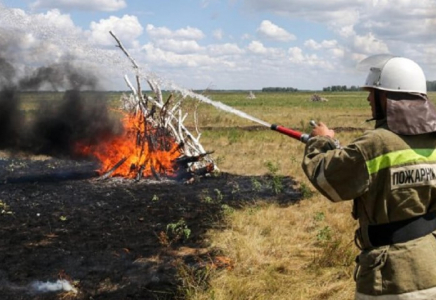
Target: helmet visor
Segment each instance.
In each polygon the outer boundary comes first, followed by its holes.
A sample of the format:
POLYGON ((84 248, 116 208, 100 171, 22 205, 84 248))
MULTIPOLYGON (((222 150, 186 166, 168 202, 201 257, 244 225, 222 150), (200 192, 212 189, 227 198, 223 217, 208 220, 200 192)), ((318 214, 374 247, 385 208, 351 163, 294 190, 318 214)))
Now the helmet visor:
POLYGON ((365 84, 361 87, 364 89, 372 88, 376 88, 380 86, 381 72, 386 63, 395 56, 388 54, 378 54, 380 55, 375 55, 368 57, 357 64, 357 69, 363 71, 369 71, 368 75, 365 81, 365 84))
POLYGON ((383 67, 388 61, 396 56, 389 54, 379 54, 377 55, 369 56, 358 63, 357 68, 359 70, 364 71, 368 71, 372 69, 373 68, 382 69, 383 67))

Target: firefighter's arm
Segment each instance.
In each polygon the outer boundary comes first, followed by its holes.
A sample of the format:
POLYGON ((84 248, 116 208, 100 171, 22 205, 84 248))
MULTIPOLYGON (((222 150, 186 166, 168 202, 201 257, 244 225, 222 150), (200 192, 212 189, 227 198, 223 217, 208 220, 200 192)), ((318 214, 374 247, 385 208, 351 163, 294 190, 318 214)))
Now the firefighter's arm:
POLYGON ((305 153, 302 165, 304 172, 313 185, 325 196, 332 201, 351 200, 361 195, 367 190, 369 183, 369 175, 367 170, 365 161, 357 146, 351 144, 345 147, 337 148, 337 141, 329 136, 313 136, 308 142, 305 149, 305 153))

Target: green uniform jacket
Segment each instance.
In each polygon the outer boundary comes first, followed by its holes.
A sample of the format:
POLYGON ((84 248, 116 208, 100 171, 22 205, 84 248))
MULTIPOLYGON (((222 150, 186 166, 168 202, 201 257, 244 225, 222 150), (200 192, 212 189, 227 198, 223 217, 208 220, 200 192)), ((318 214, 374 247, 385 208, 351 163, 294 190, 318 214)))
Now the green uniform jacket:
POLYGON ((359 220, 360 228, 357 234, 363 249, 359 256, 356 277, 357 288, 356 299, 436 299, 436 244, 435 233, 406 242, 387 246, 371 247, 366 230, 368 225, 383 224, 409 219, 436 210, 436 133, 408 136, 400 136, 388 130, 384 122, 378 124, 375 130, 368 131, 349 145, 338 149, 330 137, 313 137, 308 141, 302 166, 304 171, 311 182, 323 195, 334 202, 355 199, 353 216, 359 220))

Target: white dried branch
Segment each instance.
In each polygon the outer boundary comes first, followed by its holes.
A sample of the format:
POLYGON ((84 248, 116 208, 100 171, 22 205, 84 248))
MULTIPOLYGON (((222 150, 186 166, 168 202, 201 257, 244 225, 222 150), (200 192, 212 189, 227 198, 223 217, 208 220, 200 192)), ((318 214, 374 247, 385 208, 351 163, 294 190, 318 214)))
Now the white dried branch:
MULTIPOLYGON (((182 125, 186 119, 188 115, 188 113, 186 113, 181 120, 182 125)), ((179 110, 180 112, 182 111, 180 110, 179 110)))
MULTIPOLYGON (((183 124, 184 123, 179 122, 179 119, 175 116, 173 114, 167 113, 169 117, 177 122, 180 129, 179 132, 179 133, 181 137, 184 133, 190 140, 194 141, 194 144, 200 152, 201 153, 205 153, 204 148, 198 143, 197 143, 195 138, 183 124)), ((159 109, 162 109, 164 105, 158 102, 154 99, 153 98, 149 98, 149 100, 155 104, 159 109)))
POLYGON ((143 105, 140 104, 142 103, 140 97, 137 92, 137 91, 130 81, 127 75, 126 76, 125 74, 124 79, 129 88, 131 89, 133 97, 133 102, 132 99, 129 99, 130 105, 130 110, 134 110, 135 113, 137 113, 139 109, 145 115, 147 115, 147 108, 143 105))
POLYGON ((121 42, 112 31, 109 31, 109 32, 116 41, 118 44, 118 46, 124 53, 129 59, 132 62, 134 69, 139 70, 139 67, 135 60, 132 58, 125 48, 121 42))
POLYGON ((198 111, 199 103, 196 103, 193 116, 194 117, 194 121, 195 129, 197 133, 198 137, 197 138, 198 141, 200 139, 201 133, 199 132, 198 125, 198 111))
POLYGON ((182 99, 176 103, 172 108, 170 111, 171 114, 175 114, 173 113, 179 108, 182 103, 183 99, 182 99))
POLYGON ((180 135, 176 132, 178 131, 174 128, 173 124, 169 123, 167 127, 165 128, 168 128, 169 127, 173 133, 173 135, 175 138, 177 143, 180 144, 182 142, 184 142, 183 135, 180 135))
MULTIPOLYGON (((118 44, 118 46, 133 64, 133 68, 135 69, 137 77, 138 77, 139 71, 140 70, 139 66, 123 45, 121 42, 113 32, 114 31, 109 31, 109 32, 116 41, 118 44)), ((154 84, 149 80, 146 77, 145 79, 153 92, 158 95, 159 93, 161 96, 161 92, 160 89, 156 90, 155 84, 154 84)))
POLYGON ((139 101, 136 89, 135 88, 130 81, 127 75, 125 75, 124 78, 125 81, 128 86, 131 90, 136 99, 137 100, 139 101))
POLYGON ((159 85, 156 84, 154 90, 155 93, 158 101, 161 103, 163 103, 163 99, 162 92, 159 86, 159 85))
MULTIPOLYGON (((170 122, 172 121, 176 121, 178 125, 178 131, 172 126, 171 130, 176 138, 177 138, 182 141, 187 145, 192 147, 193 151, 194 150, 200 154, 205 153, 205 151, 201 144, 198 141, 189 131, 183 124, 181 114, 181 110, 179 110, 179 118, 178 118, 173 114, 169 112, 167 112, 167 117, 169 118, 170 122), (192 145, 186 141, 183 137, 185 134, 193 143, 192 145)), ((149 96, 148 100, 155 104, 159 109, 163 109, 165 105, 159 102, 155 99, 149 96)), ((124 78, 127 78, 127 82, 130 82, 127 77, 124 78)))
MULTIPOLYGON (((206 154, 206 152, 199 141, 201 135, 198 129, 198 124, 197 111, 198 105, 196 106, 194 118, 195 126, 198 135, 196 139, 183 124, 189 114, 182 115, 182 110, 180 109, 182 102, 186 96, 182 94, 183 98, 173 105, 170 101, 171 97, 164 103, 161 89, 156 81, 152 79, 144 78, 147 82, 155 96, 156 97, 147 97, 147 100, 160 110, 160 118, 157 120, 152 119, 153 123, 162 126, 162 125, 170 131, 178 144, 184 144, 182 151, 186 156, 206 154)), ((110 33, 118 43, 118 46, 124 53, 132 63, 136 73, 137 88, 135 88, 125 74, 124 78, 132 93, 128 99, 128 107, 135 110, 136 113, 139 108, 146 117, 148 110, 146 106, 146 101, 141 91, 139 66, 136 62, 130 55, 126 49, 111 30, 110 33)), ((208 162, 212 163, 217 170, 215 163, 210 158, 204 157, 208 162)), ((193 167, 194 167, 200 164, 194 162, 193 167)))
POLYGON ((141 108, 141 109, 145 116, 147 114, 148 110, 146 106, 146 102, 142 93, 141 89, 141 85, 140 80, 138 75, 136 75, 137 87, 137 92, 139 100, 139 103, 138 103, 141 108))
POLYGON ((180 119, 181 117, 181 112, 179 109, 178 113, 179 117, 177 124, 178 124, 178 130, 180 135, 183 135, 182 126, 181 128, 182 124, 180 119))
POLYGON ((199 133, 196 139, 196 142, 199 143, 200 138, 202 134, 200 133, 199 133))

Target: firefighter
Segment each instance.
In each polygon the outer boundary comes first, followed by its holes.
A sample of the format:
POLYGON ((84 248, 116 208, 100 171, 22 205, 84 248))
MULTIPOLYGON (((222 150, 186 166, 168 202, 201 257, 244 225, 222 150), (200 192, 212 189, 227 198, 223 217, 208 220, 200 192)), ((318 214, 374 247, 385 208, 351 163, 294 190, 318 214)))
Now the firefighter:
POLYGON ((368 100, 371 106, 375 129, 366 132, 347 146, 340 147, 335 139, 335 133, 321 122, 312 130, 310 138, 306 146, 302 167, 309 180, 325 197, 334 202, 353 199, 353 216, 360 224, 355 234, 356 245, 362 250, 356 259, 355 279, 356 283, 355 299, 370 300, 436 299, 436 112, 434 105, 427 99, 426 79, 422 69, 413 61, 404 57, 384 56, 372 56, 363 61, 363 65, 368 65, 369 73, 363 88, 369 92, 368 100))

